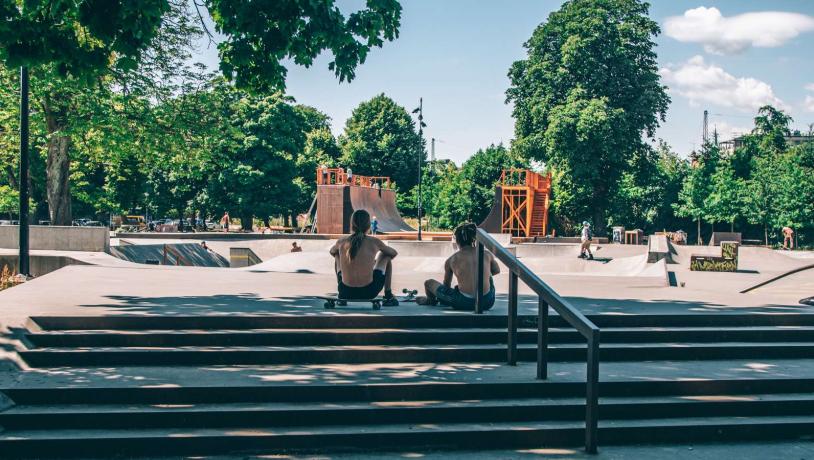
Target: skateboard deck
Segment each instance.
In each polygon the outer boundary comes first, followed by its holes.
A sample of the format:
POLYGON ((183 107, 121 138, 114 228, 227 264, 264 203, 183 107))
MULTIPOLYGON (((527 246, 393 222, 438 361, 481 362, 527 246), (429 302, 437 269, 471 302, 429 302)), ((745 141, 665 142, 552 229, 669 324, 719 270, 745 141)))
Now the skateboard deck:
MULTIPOLYGON (((370 303, 374 310, 380 310, 384 299, 383 297, 378 297, 371 299, 342 299, 335 295, 330 296, 316 296, 316 298, 326 301, 323 305, 325 309, 334 309, 337 305, 344 306, 350 303, 370 303)), ((399 302, 415 302, 418 291, 414 290, 403 289, 402 292, 406 295, 396 297, 399 302)))

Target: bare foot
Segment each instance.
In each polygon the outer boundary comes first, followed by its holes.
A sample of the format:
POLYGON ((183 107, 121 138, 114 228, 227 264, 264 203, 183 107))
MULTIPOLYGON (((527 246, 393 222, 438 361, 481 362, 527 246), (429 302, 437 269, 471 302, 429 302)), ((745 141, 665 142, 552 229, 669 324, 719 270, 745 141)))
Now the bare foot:
POLYGON ((416 299, 416 303, 419 305, 435 305, 436 303, 429 300, 429 298, 425 296, 417 296, 416 299))

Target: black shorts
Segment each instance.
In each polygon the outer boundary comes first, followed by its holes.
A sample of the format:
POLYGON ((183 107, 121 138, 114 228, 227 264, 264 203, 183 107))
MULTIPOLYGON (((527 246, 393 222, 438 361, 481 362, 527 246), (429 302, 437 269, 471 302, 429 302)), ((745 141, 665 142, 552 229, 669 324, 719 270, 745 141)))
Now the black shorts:
POLYGON ((372 274, 372 281, 368 285, 359 287, 352 287, 345 285, 342 281, 341 272, 337 272, 338 284, 338 297, 341 299, 372 299, 378 296, 385 284, 385 273, 380 270, 374 270, 372 274))

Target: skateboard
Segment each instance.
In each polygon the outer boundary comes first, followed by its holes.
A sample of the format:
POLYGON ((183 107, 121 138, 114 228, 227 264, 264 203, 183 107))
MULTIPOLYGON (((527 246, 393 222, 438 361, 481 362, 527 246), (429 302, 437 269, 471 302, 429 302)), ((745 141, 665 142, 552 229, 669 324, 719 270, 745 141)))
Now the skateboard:
MULTIPOLYGON (((371 299, 341 299, 336 296, 318 296, 316 297, 325 301, 323 305, 325 309, 335 309, 336 306, 344 306, 350 303, 370 303, 373 310, 381 310, 383 299, 382 297, 378 297, 371 299)), ((413 302, 416 300, 417 290, 413 290, 403 289, 402 292, 406 295, 396 299, 400 302, 413 302)))

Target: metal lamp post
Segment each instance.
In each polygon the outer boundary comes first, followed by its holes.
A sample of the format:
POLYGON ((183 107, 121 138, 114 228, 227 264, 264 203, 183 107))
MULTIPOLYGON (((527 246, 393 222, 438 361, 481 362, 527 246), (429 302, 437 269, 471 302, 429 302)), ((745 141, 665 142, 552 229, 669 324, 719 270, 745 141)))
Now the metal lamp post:
POLYGON ((418 241, 422 241, 422 177, 423 155, 423 127, 427 127, 423 120, 423 98, 420 98, 420 102, 419 107, 413 110, 413 114, 418 114, 419 135, 420 141, 418 152, 418 197, 417 201, 418 221, 418 233, 417 237, 418 241))
POLYGON ((29 178, 29 77, 27 67, 21 67, 20 72, 20 169, 19 177, 20 179, 19 190, 19 274, 30 276, 29 255, 29 227, 28 223, 29 213, 29 191, 28 186, 29 178))

